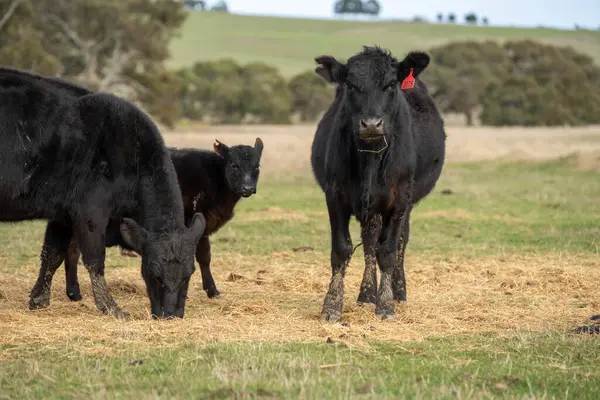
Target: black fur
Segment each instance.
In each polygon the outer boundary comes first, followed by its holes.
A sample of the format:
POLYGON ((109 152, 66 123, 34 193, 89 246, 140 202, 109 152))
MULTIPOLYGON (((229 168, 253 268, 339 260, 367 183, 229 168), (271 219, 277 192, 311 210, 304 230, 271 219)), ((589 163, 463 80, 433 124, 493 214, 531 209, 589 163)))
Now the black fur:
MULTIPOLYGON (((262 140, 257 137, 254 147, 243 145, 229 147, 218 141, 214 146, 215 152, 192 149, 170 149, 172 159, 176 170, 183 199, 186 220, 190 220, 198 212, 202 213, 206 220, 206 228, 196 247, 196 259, 200 266, 204 288, 209 298, 218 297, 219 293, 210 270, 211 252, 209 236, 217 231, 233 217, 235 204, 243 197, 249 197, 256 192, 259 175, 259 165, 263 148, 262 140)), ((76 246, 69 250, 70 255, 65 262, 67 273, 67 286, 72 291, 68 296, 73 300, 78 300, 82 297, 72 298, 72 293, 80 294, 77 278, 77 264, 79 255, 76 246)), ((133 250, 122 238, 117 224, 111 223, 107 230, 107 246, 118 245, 124 249, 133 250)))
POLYGON ((320 317, 327 321, 339 321, 342 312, 343 282, 345 271, 353 252, 348 225, 353 214, 361 223, 365 257, 365 271, 358 301, 376 303, 376 314, 383 318, 394 318, 394 300, 405 301, 404 253, 408 241, 410 213, 413 206, 432 191, 441 173, 445 157, 445 133, 441 116, 425 85, 418 77, 429 64, 429 56, 421 52, 412 52, 402 61, 397 60, 387 50, 365 46, 363 51, 350 58, 345 65, 330 56, 318 57, 316 72, 329 82, 337 84, 335 100, 318 125, 312 148, 312 165, 315 177, 325 194, 330 220, 332 278, 320 317), (416 81, 413 89, 401 90, 399 86, 411 72, 416 81), (381 271, 381 282, 377 291, 376 263, 381 271))
POLYGON ((183 316, 188 282, 194 270, 193 252, 206 224, 200 213, 189 230, 184 223, 183 203, 172 161, 156 126, 147 116, 132 104, 118 97, 101 93, 86 94, 86 89, 58 79, 47 79, 41 76, 3 68, 0 72, 0 111, 2 115, 0 158, 0 221, 49 220, 41 261, 40 275, 31 295, 30 307, 43 306, 49 303, 52 276, 66 255, 72 237, 77 242, 90 275, 96 305, 104 313, 125 316, 125 312, 119 308, 109 293, 104 276, 105 234, 109 219, 118 219, 130 210, 139 210, 136 221, 126 218, 120 226, 123 236, 142 253, 142 274, 146 282, 154 314, 158 316, 183 316))

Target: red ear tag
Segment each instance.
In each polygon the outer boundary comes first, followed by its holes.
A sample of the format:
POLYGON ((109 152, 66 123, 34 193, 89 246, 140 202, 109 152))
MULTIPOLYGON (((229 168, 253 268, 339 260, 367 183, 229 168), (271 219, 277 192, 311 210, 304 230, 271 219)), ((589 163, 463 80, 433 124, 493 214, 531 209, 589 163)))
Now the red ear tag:
POLYGON ((413 68, 411 68, 409 74, 403 81, 401 85, 401 89, 403 90, 410 89, 414 87, 415 79, 413 76, 413 68))

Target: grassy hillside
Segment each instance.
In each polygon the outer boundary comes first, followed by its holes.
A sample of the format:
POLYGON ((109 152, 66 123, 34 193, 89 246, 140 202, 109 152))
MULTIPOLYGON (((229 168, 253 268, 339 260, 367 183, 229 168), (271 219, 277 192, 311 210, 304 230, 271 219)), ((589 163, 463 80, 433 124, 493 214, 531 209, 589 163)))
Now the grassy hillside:
POLYGON ((441 24, 428 24, 401 22, 370 22, 315 20, 232 15, 210 12, 192 12, 184 25, 181 37, 173 42, 171 67, 178 67, 191 64, 196 61, 230 57, 242 63, 259 60, 275 65, 287 76, 313 67, 315 56, 325 53, 331 53, 340 58, 348 57, 358 51, 363 44, 377 44, 389 48, 398 55, 413 49, 424 49, 452 40, 477 39, 508 39, 531 38, 559 45, 569 45, 592 56, 600 63, 600 32, 594 32, 542 29, 475 27, 441 24))

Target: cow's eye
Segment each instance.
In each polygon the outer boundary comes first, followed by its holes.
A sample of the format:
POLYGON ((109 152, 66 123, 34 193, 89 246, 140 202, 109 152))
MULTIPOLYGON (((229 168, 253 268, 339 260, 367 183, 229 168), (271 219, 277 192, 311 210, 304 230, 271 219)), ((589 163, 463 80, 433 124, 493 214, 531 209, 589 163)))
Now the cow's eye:
POLYGON ((238 170, 240 169, 238 165, 232 164, 231 167, 232 170, 238 170))
POLYGON ((394 82, 390 82, 386 87, 385 90, 388 91, 394 90, 397 85, 397 83, 396 81, 392 81, 394 82))
POLYGON ((346 84, 349 89, 353 91, 357 91, 357 92, 359 91, 358 87, 353 84, 349 82, 346 83, 346 84))

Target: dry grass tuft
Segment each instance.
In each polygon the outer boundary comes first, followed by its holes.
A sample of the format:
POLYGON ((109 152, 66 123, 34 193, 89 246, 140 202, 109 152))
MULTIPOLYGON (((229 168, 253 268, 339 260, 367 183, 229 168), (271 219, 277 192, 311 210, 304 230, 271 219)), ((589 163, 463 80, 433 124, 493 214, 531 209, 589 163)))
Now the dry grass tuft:
POLYGON ((184 319, 179 321, 152 321, 149 316, 149 305, 139 272, 125 268, 108 268, 107 276, 110 288, 118 303, 133 315, 130 321, 120 321, 99 314, 93 302, 89 284, 83 275, 81 281, 84 300, 79 303, 69 302, 64 294, 62 274, 57 274, 51 307, 44 310, 31 311, 27 309, 28 294, 35 277, 37 265, 28 266, 26 274, 0 276, 0 289, 6 297, 0 304, 0 359, 18 357, 29 348, 61 348, 68 344, 85 353, 100 354, 119 353, 125 349, 170 347, 193 343, 245 341, 328 341, 369 351, 369 340, 402 341, 423 339, 463 333, 492 333, 498 335, 511 335, 525 331, 566 331, 600 310, 600 294, 596 288, 600 277, 600 259, 562 255, 487 257, 477 259, 407 257, 408 305, 397 305, 397 322, 383 322, 374 317, 373 306, 359 306, 355 302, 362 277, 362 257, 355 257, 347 273, 343 324, 322 324, 319 320, 321 305, 328 286, 330 270, 328 257, 307 253, 286 252, 264 257, 231 257, 228 264, 216 258, 213 268, 221 294, 220 299, 208 299, 202 289, 199 273, 193 277, 184 319), (240 275, 246 279, 226 279, 232 275, 240 275))

